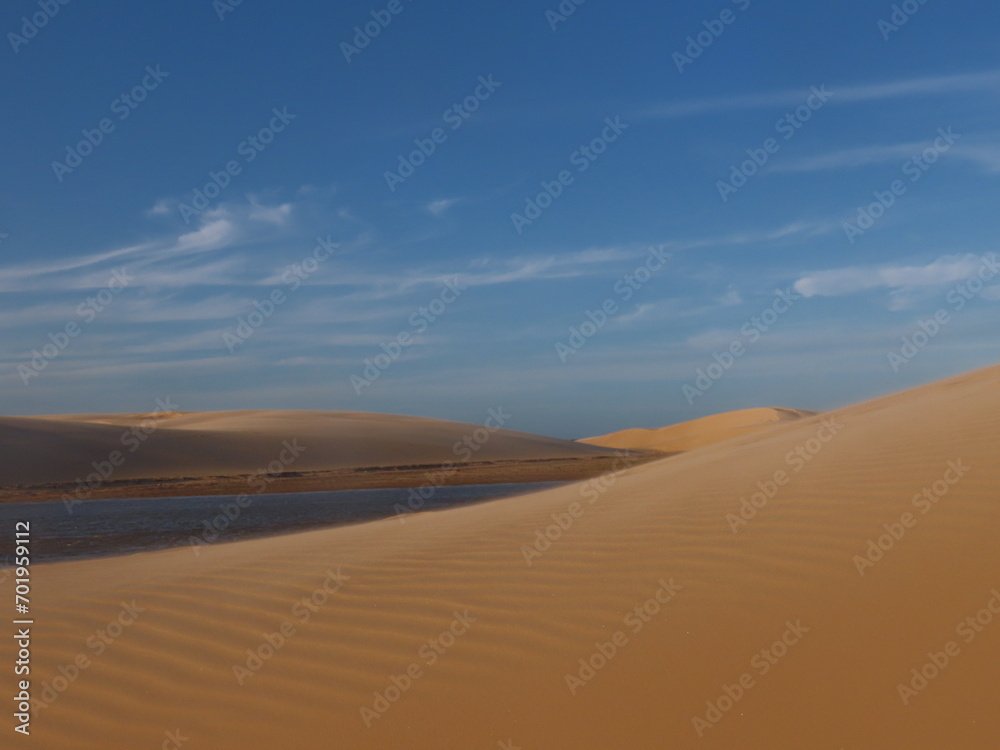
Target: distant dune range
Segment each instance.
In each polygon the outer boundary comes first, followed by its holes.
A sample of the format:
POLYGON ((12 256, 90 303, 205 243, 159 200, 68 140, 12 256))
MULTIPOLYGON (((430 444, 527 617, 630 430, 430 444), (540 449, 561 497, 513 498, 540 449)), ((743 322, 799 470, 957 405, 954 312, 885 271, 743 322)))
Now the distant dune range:
POLYGON ((782 408, 763 408, 745 409, 713 415, 678 424, 656 429, 632 428, 578 441, 587 444, 622 449, 650 449, 668 453, 683 452, 770 427, 777 423, 815 415, 819 412, 782 408))
POLYGON ((82 494, 91 497, 154 497, 175 495, 236 494, 260 487, 260 481, 250 487, 247 480, 281 460, 280 473, 267 481, 267 492, 282 492, 420 486, 435 467, 452 462, 455 470, 446 483, 481 483, 583 479, 610 469, 620 451, 632 451, 642 461, 689 450, 770 427, 776 423, 817 413, 779 408, 755 408, 720 414, 658 429, 635 428, 574 442, 496 428, 496 419, 485 420, 491 427, 418 417, 354 412, 293 411, 167 412, 144 414, 105 414, 28 417, 0 417, 0 450, 7 460, 0 467, 0 500, 51 500, 75 492, 79 481, 99 480, 82 494))
MULTIPOLYGON (((1000 368, 995 367, 814 417, 790 420, 604 478, 485 504, 393 520, 210 547, 38 566, 33 571, 32 614, 37 624, 31 679, 35 697, 55 698, 33 718, 34 747, 92 749, 158 747, 167 732, 181 732, 187 748, 523 748, 769 750, 995 748, 1000 725, 997 667, 1000 662, 1000 469, 1000 368), (123 611, 123 603, 143 610, 98 654, 99 636, 123 611), (81 654, 88 662, 71 683, 62 673, 81 654), (44 692, 59 677, 62 693, 44 692)), ((7 637, 0 658, 13 664, 13 641, 7 637)))
POLYGON ((421 485, 432 468, 450 462, 461 468, 453 481, 467 483, 577 479, 609 469, 616 450, 497 428, 498 422, 512 422, 510 415, 497 410, 483 420, 488 426, 425 418, 353 412, 292 411, 252 411, 22 417, 0 417, 0 497, 7 499, 53 499, 100 470, 108 474, 90 494, 95 497, 238 493, 248 491, 247 478, 279 461, 280 480, 268 483, 268 492, 421 485))

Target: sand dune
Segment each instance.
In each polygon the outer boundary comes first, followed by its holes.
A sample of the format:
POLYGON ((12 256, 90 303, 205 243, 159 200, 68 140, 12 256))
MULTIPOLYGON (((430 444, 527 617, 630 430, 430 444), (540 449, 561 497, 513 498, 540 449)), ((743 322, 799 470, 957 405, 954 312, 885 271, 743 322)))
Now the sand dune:
POLYGON ((579 440, 580 443, 622 449, 645 449, 669 453, 684 452, 766 428, 778 423, 810 416, 815 416, 818 412, 804 410, 768 407, 759 407, 722 413, 656 429, 633 428, 579 440))
POLYGON ((80 415, 45 417, 0 417, 0 486, 71 483, 96 471, 92 463, 107 464, 117 452, 122 462, 114 468, 113 480, 239 475, 251 474, 277 460, 292 459, 285 468, 289 471, 307 472, 352 467, 394 466, 445 462, 582 457, 614 453, 568 441, 495 428, 501 423, 514 422, 503 410, 492 410, 493 417, 485 414, 483 425, 424 418, 367 413, 307 411, 163 412, 154 414, 80 415))
MULTIPOLYGON (((180 732, 186 749, 285 748, 690 748, 775 750, 995 748, 1000 727, 996 673, 1000 655, 1000 563, 997 452, 1000 442, 1000 368, 993 368, 827 414, 795 420, 594 481, 498 502, 392 521, 214 547, 37 567, 34 572, 36 636, 32 678, 36 698, 56 698, 34 716, 32 745, 44 748, 158 748, 168 732, 180 732)), ((13 661, 9 637, 3 659, 13 661)))

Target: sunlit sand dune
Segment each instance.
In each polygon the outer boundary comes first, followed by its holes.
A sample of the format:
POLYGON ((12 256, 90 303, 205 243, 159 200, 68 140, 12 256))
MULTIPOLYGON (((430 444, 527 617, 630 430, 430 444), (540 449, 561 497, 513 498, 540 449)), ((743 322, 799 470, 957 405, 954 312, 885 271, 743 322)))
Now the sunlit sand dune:
MULTIPOLYGON (((762 750, 991 749, 997 747, 1000 649, 1000 470, 1000 368, 993 368, 822 415, 792 420, 598 480, 473 507, 257 541, 38 567, 34 571, 32 694, 52 702, 33 716, 31 746, 43 748, 153 748, 177 732, 185 750, 255 748, 500 748, 697 748, 762 750)), ((3 659, 14 663, 9 637, 3 659)))
POLYGON ((798 419, 808 416, 814 416, 817 412, 793 409, 761 407, 722 413, 656 429, 632 428, 603 435, 579 440, 580 443, 623 449, 647 449, 670 453, 687 451, 734 437, 770 427, 777 423, 798 419))

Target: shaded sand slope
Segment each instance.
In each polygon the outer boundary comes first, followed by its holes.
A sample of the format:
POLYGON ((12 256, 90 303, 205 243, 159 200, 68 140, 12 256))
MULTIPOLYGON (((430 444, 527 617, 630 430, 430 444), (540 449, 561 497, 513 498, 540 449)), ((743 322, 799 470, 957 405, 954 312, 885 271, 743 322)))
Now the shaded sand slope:
POLYGON ((683 452, 770 427, 777 423, 813 416, 819 412, 782 408, 760 407, 740 410, 713 415, 657 429, 633 428, 579 440, 580 443, 623 449, 646 449, 664 452, 683 452))
MULTIPOLYGON (((345 528, 207 548, 38 567, 34 570, 35 693, 79 653, 92 662, 53 704, 34 717, 32 745, 47 748, 158 747, 168 729, 190 738, 184 748, 498 748, 501 740, 520 748, 692 748, 768 750, 996 748, 1000 619, 981 626, 969 643, 955 629, 965 617, 1000 618, 984 609, 1000 584, 1000 486, 996 458, 1000 440, 1000 368, 992 368, 628 470, 600 494, 587 483, 474 507, 345 528), (240 687, 232 669, 287 620, 296 632, 240 687), (564 678, 620 630, 627 642, 574 696, 564 678), (860 576, 855 557, 907 511, 917 520, 883 557, 860 576), (896 685, 954 640, 949 664, 904 706, 896 685), (421 676, 367 729, 359 712, 413 663, 421 676), (779 470, 790 478, 737 534, 727 517, 779 470), (146 610, 100 655, 86 643, 132 600, 146 610), (296 601, 313 593, 337 566, 351 579, 307 620, 295 616, 296 601), (526 564, 523 550, 555 515, 569 526, 545 553, 526 564), (478 619, 441 654, 425 645, 449 627, 456 609, 478 619), (684 587, 644 623, 629 613, 656 595, 661 580, 684 587), (922 515, 911 498, 937 481, 941 499, 922 515), (563 516, 575 503, 584 511, 570 526, 563 516), (691 717, 709 715, 700 739, 691 717), (705 704, 721 699, 725 712, 716 717, 705 704), (961 461, 964 478, 949 473, 949 463, 961 461), (792 646, 772 646, 783 634, 792 646)), ((10 638, 1 655, 12 664, 10 638)))
POLYGON ((281 457, 286 442, 305 449, 286 470, 313 471, 349 467, 392 466, 464 460, 464 456, 455 452, 454 444, 470 438, 477 450, 468 449, 474 460, 496 460, 557 458, 609 454, 613 451, 584 446, 568 441, 505 430, 486 436, 483 426, 435 419, 367 413, 300 411, 237 411, 223 412, 64 416, 56 417, 0 417, 0 486, 72 482, 93 472, 92 462, 106 462, 115 450, 123 454, 125 461, 114 473, 114 479, 194 477, 250 474, 281 457))

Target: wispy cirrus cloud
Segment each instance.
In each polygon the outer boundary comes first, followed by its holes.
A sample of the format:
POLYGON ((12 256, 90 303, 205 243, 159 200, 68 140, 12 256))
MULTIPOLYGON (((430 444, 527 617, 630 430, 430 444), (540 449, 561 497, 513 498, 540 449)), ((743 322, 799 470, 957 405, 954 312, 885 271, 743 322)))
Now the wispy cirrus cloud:
POLYGON ((293 211, 293 206, 290 202, 272 206, 261 204, 257 199, 251 196, 250 199, 250 210, 247 217, 251 220, 270 223, 280 226, 286 224, 293 211))
POLYGON ((49 288, 58 289, 82 289, 91 287, 80 280, 80 272, 97 267, 109 267, 139 256, 154 247, 156 243, 144 243, 113 250, 65 258, 49 262, 13 265, 0 269, 0 291, 5 292, 25 291, 49 288))
POLYGON ((749 245, 782 241, 792 243, 809 240, 842 228, 841 223, 832 219, 812 220, 803 220, 794 221, 771 228, 741 230, 729 234, 690 238, 663 243, 667 250, 674 251, 682 251, 721 247, 749 245))
MULTIPOLYGON (((856 266, 815 272, 804 276, 794 283, 794 290, 806 297, 822 296, 836 297, 874 289, 886 289, 898 294, 926 288, 938 287, 964 280, 974 276, 983 266, 984 260, 982 256, 967 254, 943 256, 928 264, 920 265, 856 266)), ((992 257, 996 261, 995 253, 992 257)))
MULTIPOLYGON (((280 225, 291 211, 290 205, 268 206, 252 200, 245 204, 225 204, 202 214, 200 227, 165 235, 156 240, 106 251, 66 257, 57 260, 0 267, 0 291, 16 292, 46 290, 54 292, 99 288, 106 284, 112 269, 126 266, 132 271, 141 272, 142 284, 171 283, 182 285, 227 282, 224 275, 241 264, 240 259, 211 257, 204 262, 204 268, 193 268, 188 258, 235 247, 248 233, 248 222, 261 221, 280 225)), ((159 200, 147 214, 160 214, 158 208, 167 204, 159 200)))
POLYGON ((221 216, 217 218, 212 218, 199 229, 179 236, 174 244, 168 247, 159 254, 163 256, 203 252, 222 248, 230 244, 236 238, 237 230, 235 222, 227 216, 221 216))
POLYGON ((910 142, 900 144, 867 146, 843 149, 797 160, 775 164, 770 170, 774 172, 810 172, 854 168, 906 159, 918 153, 929 144, 918 142, 910 142))
POLYGON ((168 216, 175 209, 176 201, 164 198, 156 201, 153 206, 145 211, 145 215, 150 216, 168 216))
MULTIPOLYGON (((898 162, 917 157, 926 149, 932 146, 932 141, 863 146, 841 149, 796 160, 777 163, 769 169, 773 172, 800 173, 858 168, 878 164, 898 162)), ((1000 172, 1000 140, 981 138, 975 141, 962 141, 948 150, 948 157, 970 162, 989 172, 1000 172)))
POLYGON ((427 204, 426 210, 433 215, 438 217, 442 216, 451 208, 460 202, 460 199, 451 198, 449 199, 443 199, 435 200, 427 204))
MULTIPOLYGON (((882 83, 840 86, 830 83, 830 89, 833 93, 830 103, 839 104, 864 102, 916 96, 951 95, 962 92, 984 91, 995 92, 1000 90, 1000 71, 985 71, 981 72, 942 76, 925 76, 882 83)), ((807 88, 703 98, 655 105, 634 114, 634 118, 657 119, 674 119, 735 111, 799 105, 810 94, 807 88)))

